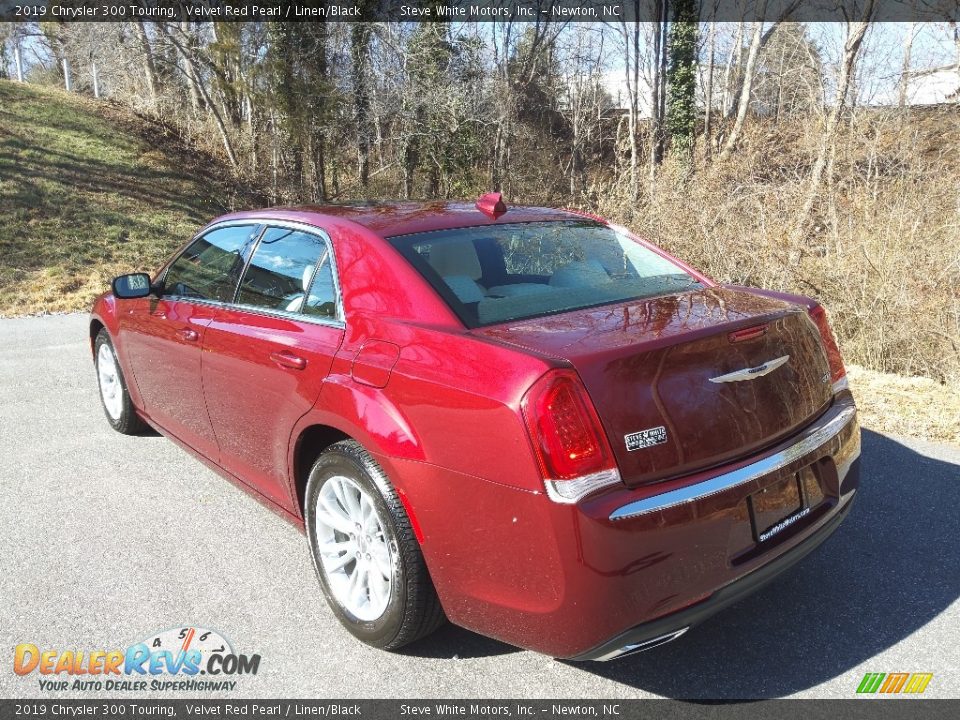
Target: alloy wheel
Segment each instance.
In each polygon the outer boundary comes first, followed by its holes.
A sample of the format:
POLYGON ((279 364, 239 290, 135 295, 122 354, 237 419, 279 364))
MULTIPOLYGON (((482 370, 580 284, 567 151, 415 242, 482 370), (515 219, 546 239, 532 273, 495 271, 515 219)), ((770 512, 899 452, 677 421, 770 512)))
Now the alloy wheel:
POLYGON ((376 621, 385 612, 391 596, 393 555, 384 526, 373 501, 359 485, 346 476, 336 475, 326 480, 318 493, 315 514, 317 545, 320 562, 333 595, 343 608, 361 621, 376 621))

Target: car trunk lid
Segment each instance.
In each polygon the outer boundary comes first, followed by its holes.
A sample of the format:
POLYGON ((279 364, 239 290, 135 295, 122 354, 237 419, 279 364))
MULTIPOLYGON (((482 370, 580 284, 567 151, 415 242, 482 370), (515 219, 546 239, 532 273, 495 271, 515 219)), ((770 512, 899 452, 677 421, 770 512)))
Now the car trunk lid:
POLYGON ((698 291, 592 308, 475 330, 476 334, 567 361, 576 369, 593 401, 617 460, 624 483, 630 486, 659 481, 725 463, 756 452, 785 438, 825 410, 831 399, 830 372, 817 329, 804 308, 741 290, 715 287, 698 291))

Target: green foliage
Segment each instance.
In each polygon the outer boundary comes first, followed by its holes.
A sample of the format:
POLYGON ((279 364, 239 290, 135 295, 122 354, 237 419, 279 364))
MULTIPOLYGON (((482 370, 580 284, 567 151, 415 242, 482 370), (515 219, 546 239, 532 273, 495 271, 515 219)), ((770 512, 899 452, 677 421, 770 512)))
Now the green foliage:
POLYGON ((697 73, 697 39, 698 29, 696 0, 674 0, 674 20, 669 31, 669 54, 667 114, 666 122, 673 150, 685 163, 691 163, 694 144, 697 115, 696 95, 697 73))

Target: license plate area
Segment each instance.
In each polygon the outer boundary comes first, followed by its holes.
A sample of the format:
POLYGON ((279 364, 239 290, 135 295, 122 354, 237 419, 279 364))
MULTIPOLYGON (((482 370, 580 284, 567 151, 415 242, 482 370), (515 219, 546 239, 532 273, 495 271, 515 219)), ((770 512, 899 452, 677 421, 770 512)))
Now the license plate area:
POLYGON ((808 467, 749 496, 748 503, 755 542, 761 543, 770 540, 794 522, 810 512, 811 504, 803 501, 810 495, 811 486, 820 487, 812 469, 808 467))

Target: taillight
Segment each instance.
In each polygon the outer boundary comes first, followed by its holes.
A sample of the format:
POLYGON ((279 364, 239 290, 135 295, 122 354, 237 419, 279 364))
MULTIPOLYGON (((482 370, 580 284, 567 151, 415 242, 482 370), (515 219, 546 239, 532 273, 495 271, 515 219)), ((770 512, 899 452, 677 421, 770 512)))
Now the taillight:
POLYGON ((556 370, 548 373, 533 385, 522 400, 522 411, 544 480, 547 493, 552 500, 562 503, 573 503, 598 488, 620 482, 619 472, 595 409, 578 376, 571 370, 556 370))
POLYGON ((822 342, 828 361, 831 374, 831 380, 834 392, 838 392, 848 386, 844 364, 840 352, 833 335, 827 318, 825 309, 821 305, 816 305, 810 308, 809 313, 819 330, 822 342))

